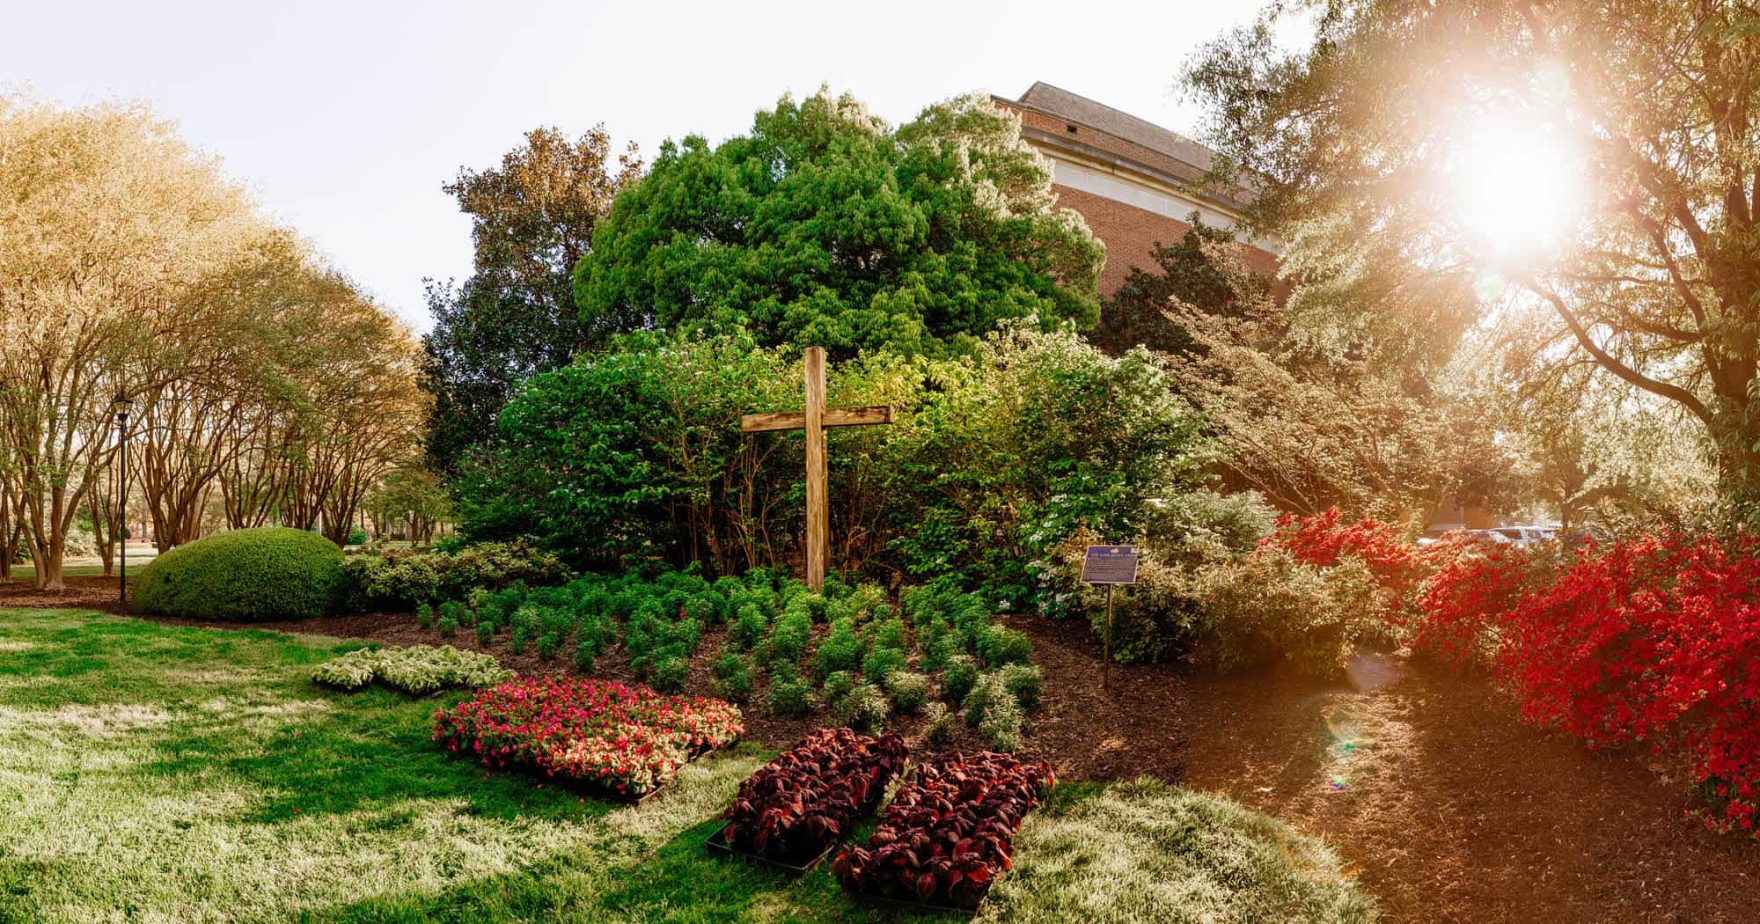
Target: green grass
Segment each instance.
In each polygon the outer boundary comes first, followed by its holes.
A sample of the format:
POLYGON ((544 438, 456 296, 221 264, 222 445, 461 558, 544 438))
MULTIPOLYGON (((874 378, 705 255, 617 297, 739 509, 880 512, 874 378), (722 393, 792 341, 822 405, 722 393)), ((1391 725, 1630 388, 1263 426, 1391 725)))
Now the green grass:
MULTIPOLYGON (((352 646, 337 640, 264 631, 181 628, 78 611, 0 609, 0 922, 57 921, 861 921, 887 917, 846 897, 823 868, 799 880, 707 856, 701 844, 740 781, 771 755, 746 743, 693 764, 659 797, 640 807, 613 805, 449 758, 429 742, 431 713, 462 693, 416 701, 382 688, 355 694, 325 692, 307 679, 311 666, 352 646)), ((1088 808, 1136 798, 1134 789, 1069 786, 1023 829, 1017 871, 1000 886, 983 917, 1052 921, 1091 907, 1095 873, 1114 852, 1131 857, 1131 873, 1208 875, 1201 892, 1246 891, 1254 900, 1229 906, 1268 912, 1260 917, 1226 914, 1216 920, 1314 920, 1302 881, 1328 895, 1349 893, 1327 856, 1257 815, 1228 816, 1230 851, 1252 836, 1272 844, 1252 862, 1189 865, 1201 841, 1183 843, 1180 862, 1156 860, 1159 842, 1088 808), (1091 835, 1110 837, 1116 850, 1066 841, 1091 835), (1289 870, 1262 868, 1290 851, 1289 870), (1260 897, 1260 876, 1277 887, 1260 897)), ((1112 886, 1099 901, 1144 908, 1131 889, 1112 886)))

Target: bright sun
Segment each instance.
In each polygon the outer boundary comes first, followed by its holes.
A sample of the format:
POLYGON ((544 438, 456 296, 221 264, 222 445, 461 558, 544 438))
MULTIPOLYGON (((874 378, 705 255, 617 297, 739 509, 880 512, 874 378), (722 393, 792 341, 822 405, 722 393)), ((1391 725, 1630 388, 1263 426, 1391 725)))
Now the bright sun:
POLYGON ((1587 201, 1583 154, 1558 125, 1526 113, 1492 111, 1469 120, 1455 143, 1448 180, 1454 213, 1473 246, 1500 259, 1529 259, 1558 246, 1581 216, 1587 201))

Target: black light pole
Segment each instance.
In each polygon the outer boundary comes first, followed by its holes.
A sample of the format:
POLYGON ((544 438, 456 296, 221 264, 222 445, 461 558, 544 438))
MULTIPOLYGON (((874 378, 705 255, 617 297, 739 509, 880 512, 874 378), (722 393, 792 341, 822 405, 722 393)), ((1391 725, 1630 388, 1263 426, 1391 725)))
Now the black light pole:
POLYGON ((116 527, 119 565, 119 601, 124 613, 128 612, 128 604, 126 582, 127 539, 126 508, 128 475, 127 466, 128 453, 127 430, 131 400, 124 395, 118 394, 115 401, 120 457, 120 475, 116 527))

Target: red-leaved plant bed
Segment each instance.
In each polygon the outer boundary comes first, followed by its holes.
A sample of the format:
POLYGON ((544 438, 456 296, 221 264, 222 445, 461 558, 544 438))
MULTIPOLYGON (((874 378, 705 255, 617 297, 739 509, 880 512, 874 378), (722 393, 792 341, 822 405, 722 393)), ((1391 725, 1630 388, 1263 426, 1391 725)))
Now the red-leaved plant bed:
POLYGON ((742 716, 734 705, 714 699, 665 695, 643 686, 584 679, 546 677, 521 679, 481 691, 475 698, 436 712, 434 738, 455 753, 469 753, 492 768, 519 767, 564 780, 591 785, 623 797, 639 797, 670 781, 692 756, 734 741, 743 731, 742 716))
POLYGON ((947 753, 920 767, 912 779, 901 788, 865 847, 845 847, 834 861, 833 872, 848 890, 883 898, 975 910, 999 875, 1012 867, 1012 841, 1021 821, 1055 781, 1052 769, 1045 763, 1024 763, 1006 754, 987 752, 969 754, 947 753))
POLYGON ((772 860, 792 862, 814 859, 850 831, 856 821, 874 808, 892 777, 903 768, 908 751, 901 737, 890 733, 875 738, 846 728, 814 730, 742 783, 726 814, 728 824, 722 834, 731 847, 772 860))

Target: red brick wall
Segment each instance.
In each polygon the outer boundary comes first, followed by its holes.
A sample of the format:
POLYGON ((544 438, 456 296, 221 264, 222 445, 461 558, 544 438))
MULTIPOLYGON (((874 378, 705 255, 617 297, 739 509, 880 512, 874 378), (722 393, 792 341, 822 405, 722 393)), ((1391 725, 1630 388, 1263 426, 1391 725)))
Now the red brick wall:
MULTIPOLYGON (((1110 296, 1127 278, 1132 267, 1151 269, 1155 266, 1152 255, 1155 244, 1176 242, 1191 228, 1187 223, 1156 213, 1080 190, 1058 185, 1054 189, 1060 206, 1078 211, 1098 239, 1106 244, 1107 254, 1100 281, 1100 292, 1110 296)), ((1261 272, 1274 272, 1276 268, 1275 256, 1256 248, 1247 248, 1247 265, 1261 272)))

